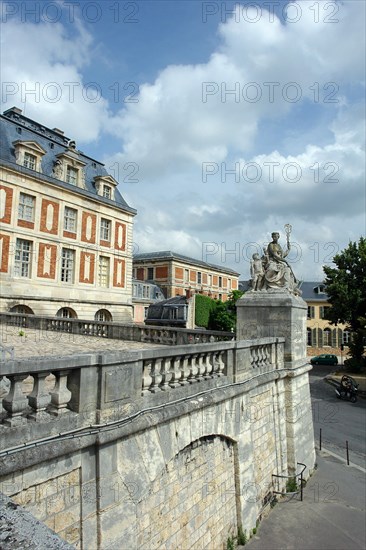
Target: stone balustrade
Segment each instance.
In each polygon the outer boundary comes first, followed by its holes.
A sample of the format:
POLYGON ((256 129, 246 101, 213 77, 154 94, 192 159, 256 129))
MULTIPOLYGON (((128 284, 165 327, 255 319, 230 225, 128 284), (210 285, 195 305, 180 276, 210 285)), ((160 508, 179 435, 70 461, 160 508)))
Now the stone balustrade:
POLYGON ((154 348, 146 350, 105 352, 58 357, 50 356, 35 360, 9 360, 0 362, 0 384, 3 392, 0 430, 36 423, 45 423, 49 426, 61 417, 71 416, 75 426, 116 418, 122 412, 136 411, 148 404, 160 403, 171 400, 172 392, 180 398, 188 397, 198 391, 217 387, 233 382, 244 381, 254 375, 264 374, 283 367, 283 339, 267 338, 255 341, 223 342, 154 348))
POLYGON ((89 336, 143 342, 155 343, 165 345, 174 345, 215 342, 222 341, 232 341, 236 336, 232 332, 197 330, 193 330, 173 327, 162 327, 145 325, 127 324, 122 324, 111 322, 99 322, 99 321, 38 316, 29 314, 7 313, 0 313, 0 325, 11 327, 38 329, 42 331, 51 331, 85 335, 89 336))

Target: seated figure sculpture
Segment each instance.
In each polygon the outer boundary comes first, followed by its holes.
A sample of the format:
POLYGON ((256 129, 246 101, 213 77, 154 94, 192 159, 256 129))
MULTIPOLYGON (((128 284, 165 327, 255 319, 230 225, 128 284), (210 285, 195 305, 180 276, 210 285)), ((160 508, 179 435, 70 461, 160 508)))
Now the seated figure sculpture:
POLYGON ((278 241, 280 236, 279 232, 274 232, 271 234, 272 240, 265 251, 265 255, 262 257, 263 271, 262 280, 260 285, 256 284, 251 287, 255 290, 284 289, 299 296, 301 293, 298 287, 298 283, 291 267, 285 259, 290 251, 290 244, 288 239, 287 244, 287 249, 284 251, 278 241))

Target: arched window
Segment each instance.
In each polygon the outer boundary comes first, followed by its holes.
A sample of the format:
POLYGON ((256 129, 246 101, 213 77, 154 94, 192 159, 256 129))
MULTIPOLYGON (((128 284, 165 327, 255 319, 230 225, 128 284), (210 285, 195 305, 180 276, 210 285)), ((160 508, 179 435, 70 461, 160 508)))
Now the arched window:
POLYGON ((311 328, 307 328, 307 345, 310 346, 312 345, 312 333, 311 328))
POLYGON ((108 310, 104 309, 101 309, 97 311, 94 317, 95 321, 102 322, 111 322, 112 320, 112 316, 110 312, 108 310))
POLYGON ((14 306, 8 310, 12 313, 27 314, 34 314, 33 310, 28 306, 19 304, 19 305, 14 306))
POLYGON ((60 309, 59 309, 56 315, 57 317, 68 318, 77 318, 77 314, 76 313, 72 308, 65 307, 60 309))
POLYGON ((329 328, 325 328, 323 332, 323 345, 326 346, 331 346, 331 329, 329 328))

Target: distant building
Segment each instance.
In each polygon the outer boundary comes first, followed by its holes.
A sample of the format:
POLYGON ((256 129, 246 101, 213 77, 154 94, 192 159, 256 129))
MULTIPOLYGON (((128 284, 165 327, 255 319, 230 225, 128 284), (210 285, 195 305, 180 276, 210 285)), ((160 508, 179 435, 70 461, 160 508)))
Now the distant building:
POLYGON ((231 291, 238 289, 238 281, 239 273, 229 268, 222 266, 211 264, 170 251, 136 254, 133 259, 133 275, 136 280, 154 282, 161 288, 167 299, 177 296, 184 296, 189 297, 197 293, 207 295, 214 299, 226 301, 231 291))
POLYGON ((117 189, 117 181, 108 174, 103 164, 89 157, 77 149, 75 142, 67 138, 61 130, 48 128, 22 115, 22 111, 14 107, 0 116, 1 143, 0 148, 1 175, 0 184, 0 259, 1 287, 0 310, 51 316, 70 317, 108 321, 131 322, 133 317, 132 294, 132 226, 136 211, 127 204, 117 189))
POLYGON ((164 300, 164 296, 161 290, 156 284, 139 281, 133 279, 132 284, 132 301, 133 305, 134 315, 133 319, 135 323, 144 323, 145 321, 150 304, 153 304, 160 301, 164 300))
MULTIPOLYGON (((329 321, 325 318, 325 313, 327 308, 331 307, 328 301, 328 296, 325 291, 325 285, 321 282, 302 282, 299 286, 302 293, 302 297, 307 304, 308 308, 307 317, 307 345, 312 348, 322 349, 331 347, 334 348, 340 348, 341 344, 348 345, 350 338, 350 333, 343 324, 336 325, 331 325, 329 321)), ((239 281, 239 289, 245 292, 251 289, 248 281, 239 281)))
POLYGON ((186 328, 194 328, 194 298, 189 299, 184 296, 175 296, 177 297, 170 298, 149 306, 146 321, 147 324, 186 328), (193 314, 192 322, 190 322, 190 318, 193 314))

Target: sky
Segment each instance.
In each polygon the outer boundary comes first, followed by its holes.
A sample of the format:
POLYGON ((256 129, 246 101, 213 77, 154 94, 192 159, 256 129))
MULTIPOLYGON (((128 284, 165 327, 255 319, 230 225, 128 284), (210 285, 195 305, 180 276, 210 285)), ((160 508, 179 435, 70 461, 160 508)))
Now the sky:
POLYGON ((32 2, 1 2, 1 51, 2 111, 16 105, 27 116, 51 128, 58 127, 86 154, 105 163, 108 172, 118 180, 121 195, 137 212, 134 224, 133 253, 169 250, 239 271, 241 279, 249 279, 250 258, 270 242, 272 231, 279 231, 281 246, 286 247, 285 224, 291 224, 289 260, 298 279, 317 282, 324 278, 322 266, 331 264, 334 255, 365 234, 365 2, 324 0, 215 2, 158 0, 126 1, 66 1, 32 2))

